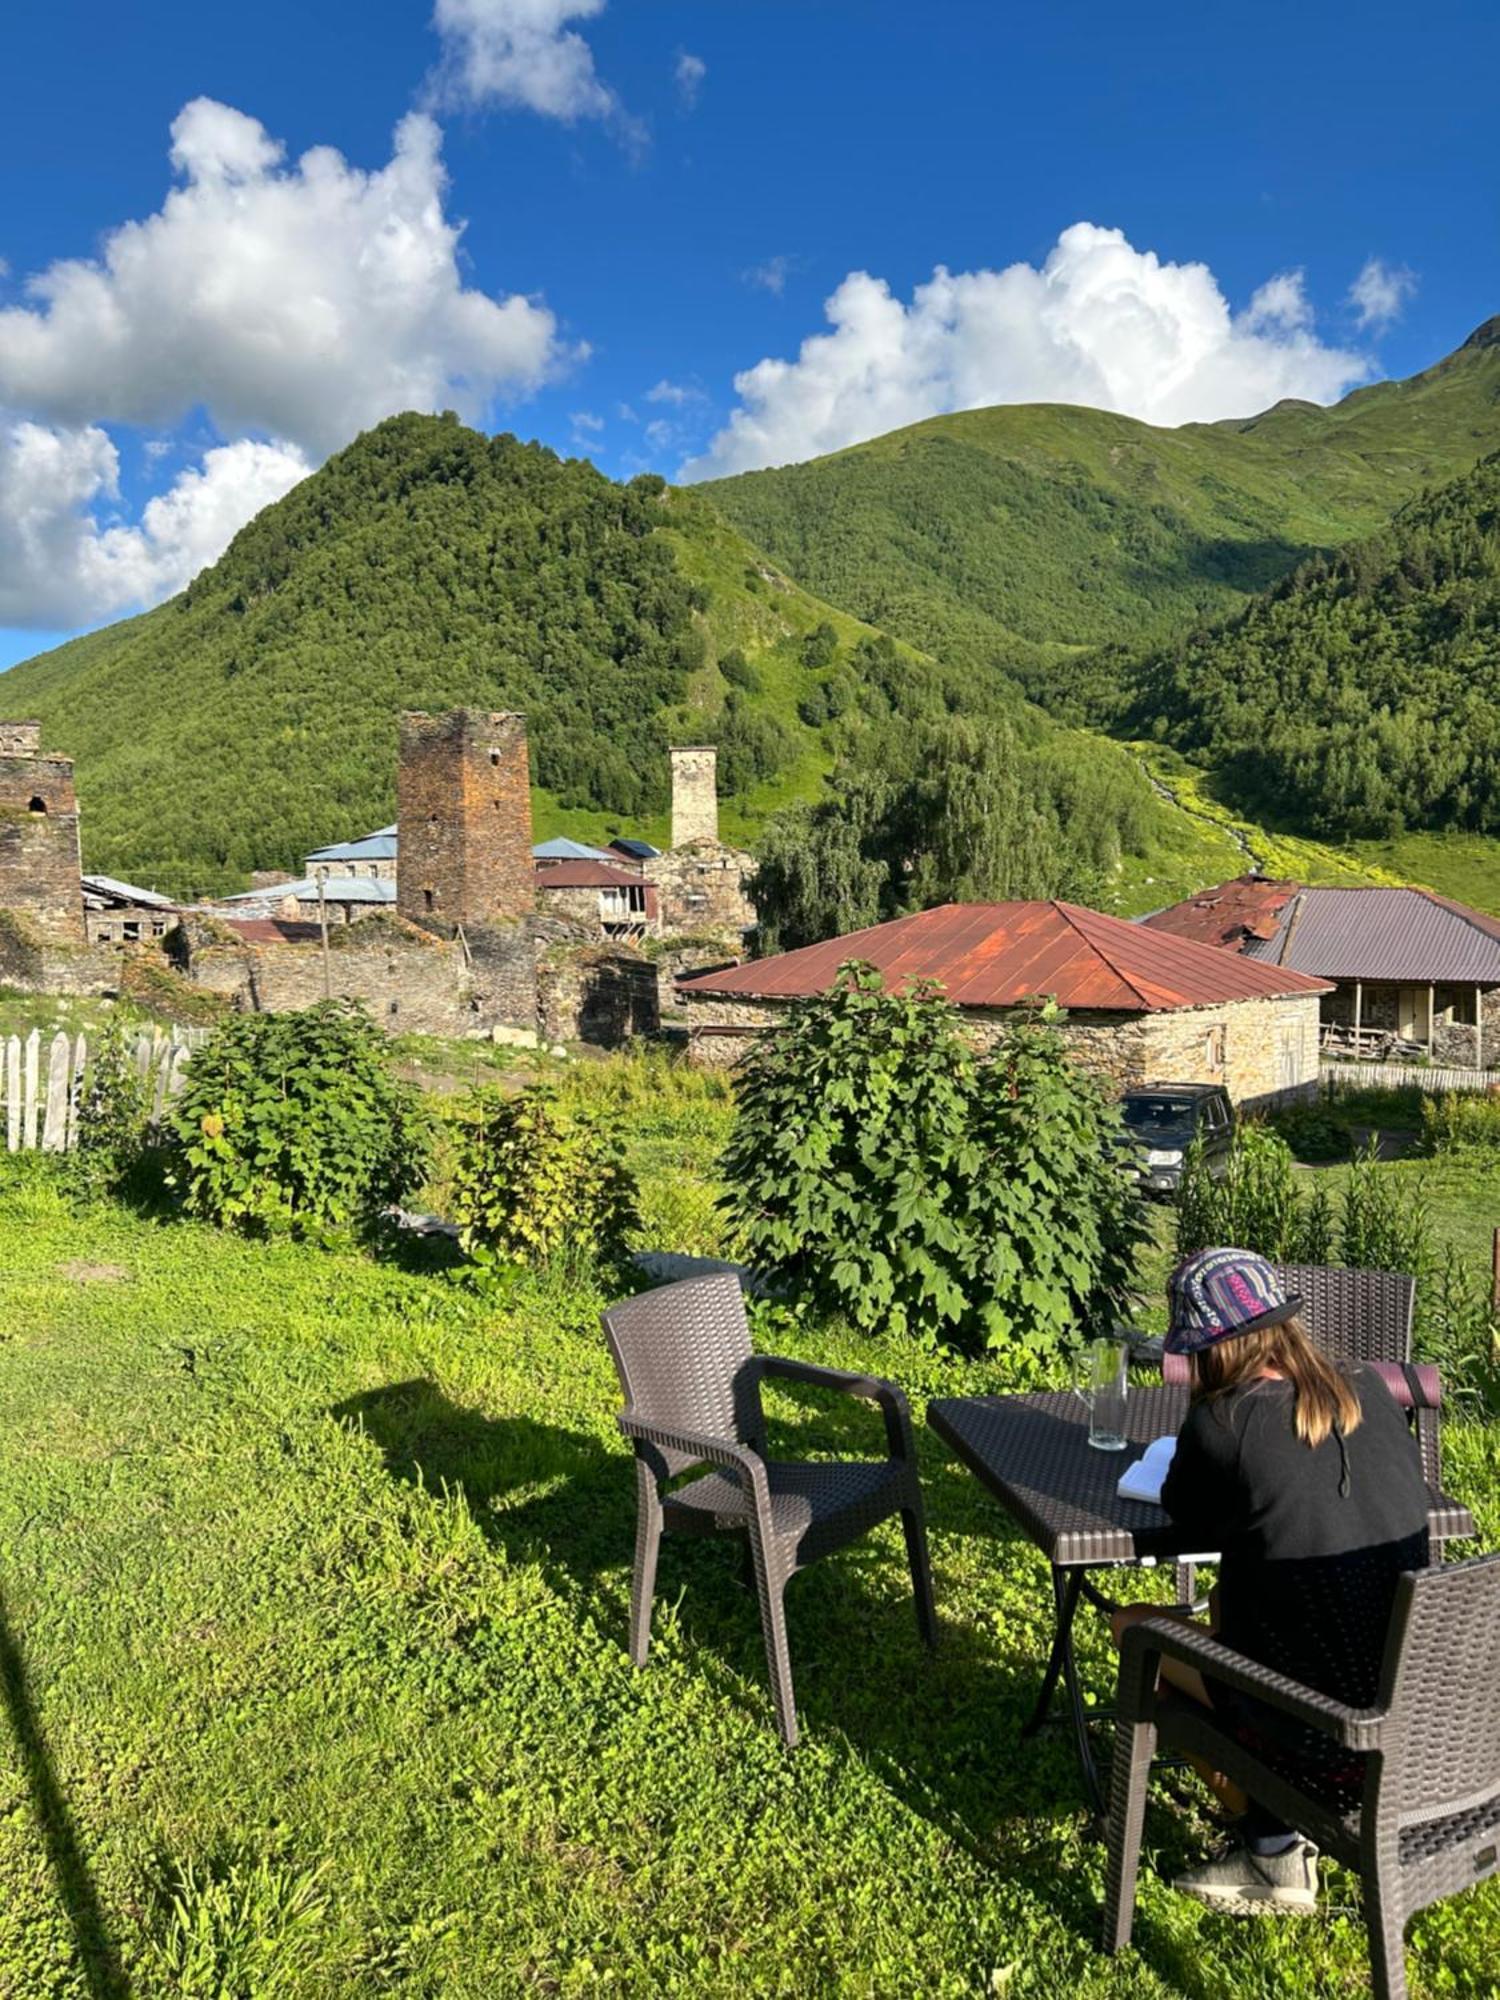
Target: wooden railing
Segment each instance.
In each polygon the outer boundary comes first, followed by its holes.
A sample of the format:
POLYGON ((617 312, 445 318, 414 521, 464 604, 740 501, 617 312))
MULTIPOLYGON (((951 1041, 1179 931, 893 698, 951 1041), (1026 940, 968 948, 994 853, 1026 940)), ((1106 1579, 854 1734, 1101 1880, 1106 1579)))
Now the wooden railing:
POLYGON ((1500 1090, 1500 1072, 1460 1067, 1364 1060, 1335 1062, 1325 1056, 1320 1065, 1320 1076, 1325 1086, 1352 1090, 1415 1087, 1427 1093, 1468 1092, 1500 1090))

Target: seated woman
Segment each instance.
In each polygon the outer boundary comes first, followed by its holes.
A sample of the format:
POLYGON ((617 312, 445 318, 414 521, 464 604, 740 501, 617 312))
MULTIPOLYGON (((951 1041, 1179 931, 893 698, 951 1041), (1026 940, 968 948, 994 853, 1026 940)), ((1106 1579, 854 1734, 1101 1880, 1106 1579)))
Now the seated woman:
MULTIPOLYGON (((1339 1369, 1314 1347, 1269 1263, 1248 1251, 1220 1247, 1198 1252, 1171 1278, 1167 1351, 1189 1356, 1193 1398, 1162 1493, 1162 1503, 1191 1546, 1223 1553, 1210 1623, 1228 1647, 1335 1699, 1359 1707, 1374 1702, 1398 1576, 1428 1565, 1427 1496, 1416 1445, 1400 1409, 1377 1376, 1339 1369)), ((1215 1794, 1238 1818, 1239 1837, 1225 1855, 1179 1876, 1174 1886, 1221 1910, 1311 1909, 1317 1896, 1317 1848, 1218 1774, 1198 1767, 1215 1794)), ((1163 1661, 1162 1677, 1179 1691, 1213 1708, 1260 1759, 1335 1803, 1354 1803, 1363 1784, 1363 1760, 1317 1733, 1177 1662, 1163 1661)), ((1116 1642, 1128 1623, 1161 1613, 1159 1606, 1123 1607, 1111 1620, 1116 1642)))

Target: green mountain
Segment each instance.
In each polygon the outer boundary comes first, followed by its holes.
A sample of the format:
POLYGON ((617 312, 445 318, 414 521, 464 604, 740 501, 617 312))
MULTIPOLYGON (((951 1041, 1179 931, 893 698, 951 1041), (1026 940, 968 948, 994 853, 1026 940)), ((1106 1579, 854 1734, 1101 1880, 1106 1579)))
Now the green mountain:
POLYGON ((1446 360, 1412 379, 1362 388, 1331 409, 1290 401, 1247 420, 1163 430, 1107 413, 1067 406, 1009 406, 940 417, 809 463, 746 474, 700 487, 727 518, 804 586, 927 651, 959 663, 1007 671, 1048 701, 1054 662, 1079 649, 1115 643, 1140 646, 1232 609, 1309 558, 1374 530, 1419 489, 1459 474, 1500 444, 1500 319, 1495 319, 1446 360))
POLYGON ((1386 529, 1331 556, 1310 560, 1241 613, 1132 660, 1103 655, 1080 664, 1097 716, 1130 734, 1164 740, 1214 771, 1218 790, 1251 811, 1321 837, 1394 840, 1413 829, 1500 833, 1500 452, 1458 479, 1407 504, 1386 529))
POLYGON ((218 562, 173 601, 18 666, 3 679, 4 711, 42 720, 47 744, 76 756, 87 864, 184 894, 241 886, 252 868, 295 865, 310 848, 393 817, 397 712, 470 703, 524 708, 533 750, 538 830, 599 838, 623 830, 665 838, 672 740, 717 744, 727 837, 752 840, 770 813, 820 794, 830 769, 870 727, 961 712, 1012 720, 1018 757, 1046 759, 1045 784, 1100 803, 1088 816, 1091 851, 1106 870, 1149 855, 1161 810, 1126 754, 1059 730, 992 675, 943 666, 812 597, 789 581, 700 497, 648 476, 619 486, 589 465, 507 437, 488 439, 450 419, 405 415, 377 426, 246 527, 218 562))

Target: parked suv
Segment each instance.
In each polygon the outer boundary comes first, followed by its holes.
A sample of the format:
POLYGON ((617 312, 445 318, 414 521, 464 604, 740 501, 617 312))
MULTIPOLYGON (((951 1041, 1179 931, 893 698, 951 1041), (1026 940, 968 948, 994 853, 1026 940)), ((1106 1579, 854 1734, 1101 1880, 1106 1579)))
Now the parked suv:
POLYGON ((1120 1101, 1126 1130, 1135 1145, 1141 1184, 1149 1192, 1175 1193, 1181 1185, 1185 1155, 1195 1139, 1201 1140, 1207 1169, 1217 1179, 1226 1169, 1232 1140, 1233 1111, 1226 1091, 1220 1086, 1203 1083, 1153 1083, 1126 1091, 1120 1101))

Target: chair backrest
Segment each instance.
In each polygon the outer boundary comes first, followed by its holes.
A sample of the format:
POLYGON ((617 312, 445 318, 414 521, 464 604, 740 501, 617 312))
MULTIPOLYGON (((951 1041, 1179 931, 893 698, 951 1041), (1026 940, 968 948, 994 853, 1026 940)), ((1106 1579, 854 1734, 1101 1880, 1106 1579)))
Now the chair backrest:
POLYGON ((1379 1703, 1391 1717, 1392 1739, 1385 1751, 1387 1775, 1381 1786, 1380 1809, 1393 1810, 1399 1822, 1411 1823, 1458 1811, 1500 1795, 1500 1554, 1433 1567, 1399 1580, 1383 1669, 1379 1703))
POLYGON ((602 1322, 628 1407, 648 1422, 763 1449, 764 1428, 742 1289, 734 1273, 717 1273, 669 1284, 613 1305, 602 1314, 602 1322))
MULTIPOLYGON (((1319 1347, 1335 1360, 1403 1363, 1410 1360, 1416 1280, 1401 1273, 1319 1266, 1278 1265, 1273 1267, 1286 1292, 1303 1298, 1302 1320, 1319 1347)), ((1162 1362, 1164 1381, 1187 1382, 1189 1373, 1185 1357, 1167 1355, 1162 1362)))

